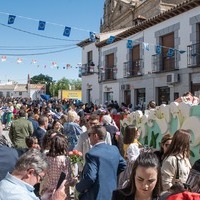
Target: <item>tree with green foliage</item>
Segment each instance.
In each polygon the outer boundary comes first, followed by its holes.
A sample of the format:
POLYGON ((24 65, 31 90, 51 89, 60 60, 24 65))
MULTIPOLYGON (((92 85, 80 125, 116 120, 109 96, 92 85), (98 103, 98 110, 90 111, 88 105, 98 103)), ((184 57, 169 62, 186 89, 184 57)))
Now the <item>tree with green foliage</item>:
POLYGON ((45 84, 46 86, 46 93, 49 94, 54 97, 57 96, 58 96, 58 91, 61 90, 81 90, 81 80, 79 79, 75 80, 71 80, 67 79, 64 77, 56 82, 52 80, 54 79, 53 78, 47 75, 40 74, 36 76, 34 76, 30 79, 30 83, 33 84, 45 84))
POLYGON ((50 84, 50 88, 49 88, 51 96, 58 96, 58 91, 61 90, 81 90, 81 80, 71 80, 64 78, 61 79, 56 82, 54 82, 50 84))
POLYGON ((45 84, 53 82, 53 78, 47 75, 40 74, 36 76, 33 76, 30 81, 31 84, 45 84))
POLYGON ((73 85, 75 90, 81 90, 82 86, 82 83, 80 79, 76 79, 78 80, 73 80, 71 81, 71 85, 73 85))
POLYGON ((53 82, 53 78, 47 75, 40 74, 36 76, 34 76, 30 79, 30 83, 33 84, 45 84, 46 86, 46 94, 50 94, 50 89, 49 91, 51 83, 53 82))

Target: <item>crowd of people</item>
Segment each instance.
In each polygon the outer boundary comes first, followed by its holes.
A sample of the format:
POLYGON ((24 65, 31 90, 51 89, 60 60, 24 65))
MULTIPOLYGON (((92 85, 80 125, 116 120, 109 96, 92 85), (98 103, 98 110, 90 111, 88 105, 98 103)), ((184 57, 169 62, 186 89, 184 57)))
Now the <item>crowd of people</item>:
MULTIPOLYGON (((111 102, 105 107, 94 108, 80 102, 53 100, 45 101, 41 100, 33 101, 29 99, 18 99, 6 98, 1 100, 1 105, 0 144, 0 200, 36 200, 40 199, 45 200, 69 200, 73 198, 81 200, 133 200, 196 199, 200 199, 200 162, 198 159, 192 167, 189 160, 190 152, 190 133, 186 130, 179 129, 173 135, 165 134, 160 143, 160 149, 152 149, 144 147, 139 141, 140 133, 136 127, 132 125, 126 127, 122 134, 111 115, 117 113, 119 108, 116 101, 111 102), (75 164, 77 165, 72 164, 69 154, 73 150, 79 152, 84 161, 75 164), (64 171, 65 179, 59 187, 57 186, 61 175, 64 171), (9 134, 9 140, 1 133, 4 128, 9 134), (78 169, 78 173, 73 172, 78 169)), ((151 102, 150 108, 155 107, 155 102, 151 102)))

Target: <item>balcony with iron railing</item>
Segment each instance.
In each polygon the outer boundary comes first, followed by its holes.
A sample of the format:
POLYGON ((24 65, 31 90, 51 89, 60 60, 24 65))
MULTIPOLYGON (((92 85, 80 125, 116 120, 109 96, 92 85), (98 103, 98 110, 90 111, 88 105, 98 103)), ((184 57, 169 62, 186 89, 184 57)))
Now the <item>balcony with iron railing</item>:
POLYGON ((200 67, 200 43, 195 43, 197 44, 194 44, 187 46, 187 66, 190 67, 200 67))
POLYGON ((111 66, 105 67, 105 69, 101 69, 99 72, 99 80, 100 82, 105 81, 109 81, 116 80, 117 69, 115 65, 111 66))
POLYGON ((177 51, 175 50, 173 54, 174 55, 168 56, 166 52, 166 54, 158 54, 152 55, 152 72, 156 73, 157 71, 157 73, 162 72, 166 72, 173 71, 179 69, 177 56, 177 51))
POLYGON ((92 63, 82 64, 82 66, 80 68, 79 77, 84 76, 86 76, 94 74, 94 66, 95 66, 93 62, 92 63))
POLYGON ((141 76, 142 75, 143 63, 143 59, 137 59, 139 60, 129 61, 124 63, 124 72, 123 77, 126 78, 137 76, 141 76))

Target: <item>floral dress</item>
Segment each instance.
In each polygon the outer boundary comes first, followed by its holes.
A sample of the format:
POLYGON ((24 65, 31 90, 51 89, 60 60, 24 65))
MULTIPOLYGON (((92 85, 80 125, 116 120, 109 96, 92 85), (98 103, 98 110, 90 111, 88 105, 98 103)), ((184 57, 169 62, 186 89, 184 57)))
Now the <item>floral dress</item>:
POLYGON ((54 189, 56 188, 61 172, 65 172, 66 174, 66 192, 67 198, 65 199, 69 200, 70 198, 69 186, 73 185, 73 183, 72 172, 69 158, 64 155, 60 155, 60 156, 53 157, 47 156, 47 158, 49 165, 45 178, 44 182, 41 185, 41 194, 43 194, 45 193, 49 195, 45 195, 46 197, 41 199, 43 200, 52 199, 50 198, 54 189))

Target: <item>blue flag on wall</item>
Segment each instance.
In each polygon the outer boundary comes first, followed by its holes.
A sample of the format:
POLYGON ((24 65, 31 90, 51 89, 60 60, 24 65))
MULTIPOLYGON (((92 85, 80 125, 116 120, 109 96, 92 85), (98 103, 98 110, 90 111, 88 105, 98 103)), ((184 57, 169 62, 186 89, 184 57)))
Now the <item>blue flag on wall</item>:
POLYGON ((69 37, 70 36, 71 28, 72 27, 65 27, 63 34, 63 36, 65 36, 69 37))
POLYGON ((14 24, 14 23, 16 16, 12 15, 9 15, 8 20, 8 24, 14 24))
POLYGON ((44 21, 39 21, 38 30, 45 30, 45 28, 46 22, 44 21))
POLYGON ((169 48, 167 54, 168 57, 172 57, 174 54, 174 49, 173 48, 169 48))
POLYGON ((110 36, 106 42, 106 44, 110 44, 114 42, 115 38, 115 36, 110 36))
POLYGON ((127 43, 127 47, 128 49, 132 49, 133 47, 133 40, 128 40, 127 43))
POLYGON ((89 33, 90 37, 90 41, 95 42, 96 40, 96 36, 94 32, 91 32, 89 33))
POLYGON ((155 48, 156 55, 157 54, 161 54, 162 48, 160 45, 156 45, 155 48))

